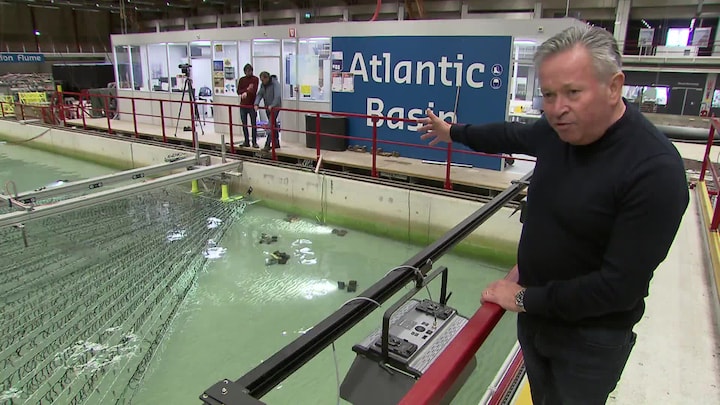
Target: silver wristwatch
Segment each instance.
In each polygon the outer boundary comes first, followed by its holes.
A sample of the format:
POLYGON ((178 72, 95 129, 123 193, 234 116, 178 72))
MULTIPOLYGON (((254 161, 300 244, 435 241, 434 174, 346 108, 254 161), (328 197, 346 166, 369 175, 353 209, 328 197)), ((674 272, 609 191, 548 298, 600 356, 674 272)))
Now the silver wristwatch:
POLYGON ((521 309, 521 311, 525 311, 524 302, 524 297, 526 289, 524 288, 523 288, 515 294, 515 305, 521 309))

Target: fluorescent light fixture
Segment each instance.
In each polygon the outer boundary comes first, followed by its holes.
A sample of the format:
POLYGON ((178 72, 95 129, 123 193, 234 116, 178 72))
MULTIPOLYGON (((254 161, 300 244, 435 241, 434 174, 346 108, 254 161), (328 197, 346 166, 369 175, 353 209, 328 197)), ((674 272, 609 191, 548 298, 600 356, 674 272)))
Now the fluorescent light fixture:
POLYGON ((522 39, 520 40, 514 40, 514 45, 537 46, 537 42, 533 40, 526 40, 522 39))

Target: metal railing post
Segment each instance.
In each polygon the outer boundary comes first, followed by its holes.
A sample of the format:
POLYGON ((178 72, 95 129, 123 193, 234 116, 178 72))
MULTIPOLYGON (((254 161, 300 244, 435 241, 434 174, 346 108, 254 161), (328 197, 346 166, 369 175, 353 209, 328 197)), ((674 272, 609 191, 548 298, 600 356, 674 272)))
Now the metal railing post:
POLYGON ((452 183, 450 179, 451 177, 452 152, 452 143, 448 143, 447 149, 446 168, 445 180, 444 184, 444 188, 448 190, 452 190, 452 183))
POLYGON ((166 131, 164 119, 164 109, 163 100, 159 100, 160 106, 160 116, 161 122, 163 144, 167 142, 166 134, 166 131))
MULTIPOLYGON (((109 96, 105 95, 103 95, 104 105, 105 109, 105 113, 108 126, 108 134, 112 134, 111 123, 110 113, 109 108, 109 96)), ((119 106, 119 102, 118 100, 118 104, 119 106)))
POLYGON ((135 103, 135 99, 134 96, 131 100, 132 111, 134 128, 135 137, 138 138, 139 136, 137 127, 136 108, 135 103))
POLYGON ((376 162, 377 158, 377 126, 378 120, 377 116, 373 116, 372 119, 373 124, 372 137, 372 164, 371 173, 372 177, 378 177, 377 164, 376 162))
POLYGON ((316 114, 316 132, 315 136, 316 152, 316 158, 319 160, 321 152, 320 154, 321 147, 320 149, 321 136, 320 132, 321 122, 320 114, 318 111, 316 114))
POLYGON ((714 140, 715 128, 715 119, 711 117, 710 123, 710 127, 708 139, 705 150, 704 157, 701 168, 699 181, 704 181, 706 171, 708 167, 708 160, 710 155, 710 151, 714 140))
POLYGON ((276 137, 275 132, 277 129, 275 123, 276 117, 275 108, 269 109, 270 114, 270 132, 271 140, 270 138, 271 152, 272 160, 277 160, 276 145, 276 137))
POLYGON ((86 117, 85 104, 84 100, 85 96, 82 92, 79 96, 80 101, 79 102, 79 106, 80 114, 82 118, 83 128, 85 130, 87 130, 86 117))
MULTIPOLYGON (((229 128, 230 144, 230 150, 231 154, 235 154, 234 145, 234 134, 233 125, 232 110, 232 106, 228 105, 229 128)), ((242 115, 242 110, 240 112, 242 115)))

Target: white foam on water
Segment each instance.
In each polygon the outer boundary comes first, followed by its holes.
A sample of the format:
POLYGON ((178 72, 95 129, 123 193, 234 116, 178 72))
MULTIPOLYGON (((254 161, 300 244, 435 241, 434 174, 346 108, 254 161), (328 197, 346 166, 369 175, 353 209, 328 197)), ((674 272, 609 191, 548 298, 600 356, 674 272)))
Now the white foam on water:
POLYGON ((172 242, 178 241, 184 239, 186 236, 186 231, 183 229, 179 230, 173 230, 169 231, 166 233, 166 237, 167 241, 172 242))
POLYGON ((210 247, 206 248, 203 252, 204 257, 208 259, 218 259, 223 258, 227 251, 227 249, 222 247, 214 246, 215 247, 210 247))

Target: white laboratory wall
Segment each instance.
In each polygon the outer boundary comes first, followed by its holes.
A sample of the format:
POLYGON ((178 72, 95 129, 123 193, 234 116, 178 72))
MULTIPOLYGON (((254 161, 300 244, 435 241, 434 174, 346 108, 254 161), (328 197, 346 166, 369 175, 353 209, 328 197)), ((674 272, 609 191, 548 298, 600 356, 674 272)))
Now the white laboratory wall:
MULTIPOLYGON (((227 41, 237 43, 237 62, 232 61, 236 68, 236 78, 242 74, 242 66, 248 62, 253 63, 256 76, 264 70, 277 75, 281 84, 285 83, 283 60, 282 39, 289 40, 289 28, 294 28, 298 42, 305 39, 339 36, 422 36, 431 35, 454 36, 469 35, 478 36, 489 35, 512 36, 518 41, 541 41, 571 26, 580 26, 585 24, 577 19, 531 19, 527 20, 505 19, 473 19, 451 20, 393 21, 309 24, 226 28, 150 33, 111 35, 113 46, 170 43, 169 50, 168 67, 171 78, 180 73, 177 66, 179 61, 187 58, 187 47, 175 47, 171 44, 188 44, 199 40, 217 42, 227 41)), ((304 141, 304 113, 284 112, 279 116, 284 130, 282 138, 287 140, 304 141)), ((284 97, 283 107, 324 112, 333 111, 330 102, 303 100, 295 96, 284 97)), ((215 123, 215 132, 229 134, 230 112, 227 107, 216 107, 213 112, 215 123)), ((232 92, 222 95, 214 94, 213 99, 215 103, 239 104, 237 97, 232 92)), ((239 112, 237 108, 232 108, 233 131, 236 141, 241 138, 239 112)), ((164 113, 176 118, 177 109, 174 105, 164 113)), ((147 92, 128 90, 129 94, 148 95, 147 92)), ((180 126, 190 117, 183 112, 180 126)), ((172 94, 171 99, 179 99, 179 95, 172 94)), ((175 119, 171 117, 170 122, 174 125, 175 119)), ((152 98, 161 97, 152 93, 152 98)), ((126 119, 127 115, 122 115, 120 119, 126 119)))

